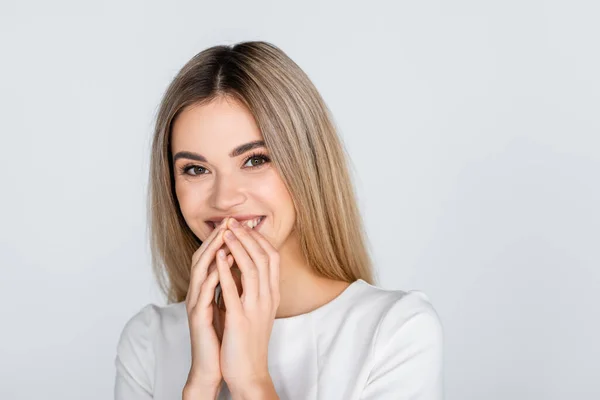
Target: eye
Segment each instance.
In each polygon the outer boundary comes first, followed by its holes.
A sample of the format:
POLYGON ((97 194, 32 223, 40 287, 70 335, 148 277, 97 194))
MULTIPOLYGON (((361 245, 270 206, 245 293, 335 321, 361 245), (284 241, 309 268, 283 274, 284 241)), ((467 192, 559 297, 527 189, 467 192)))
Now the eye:
MULTIPOLYGON (((259 168, 270 162, 270 158, 265 154, 259 153, 255 153, 246 158, 243 166, 250 169, 259 168)), ((196 164, 188 163, 178 168, 180 174, 194 177, 205 174, 210 173, 207 169, 201 166, 196 164)))
POLYGON ((247 166, 249 168, 256 168, 260 167, 269 162, 270 162, 270 158, 264 154, 257 153, 250 155, 246 160, 243 166, 247 166), (250 163, 250 165, 246 164, 250 163))
POLYGON ((207 170, 203 167, 198 165, 192 164, 187 164, 181 167, 180 168, 180 173, 186 175, 195 176, 203 174, 205 174, 207 170), (195 173, 191 173, 188 171, 195 171, 195 173))

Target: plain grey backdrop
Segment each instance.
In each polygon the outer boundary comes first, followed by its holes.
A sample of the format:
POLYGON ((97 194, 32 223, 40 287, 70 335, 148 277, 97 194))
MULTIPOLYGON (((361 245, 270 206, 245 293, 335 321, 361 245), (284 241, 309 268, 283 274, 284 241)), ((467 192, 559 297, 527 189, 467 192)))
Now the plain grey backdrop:
POLYGON ((593 1, 295 1, 162 2, 158 1, 38 1, 0 2, 1 207, 0 218, 0 399, 106 399, 112 397, 116 343, 125 322, 148 302, 164 304, 151 275, 145 215, 149 146, 157 105, 170 80, 190 57, 211 45, 263 39, 279 46, 307 72, 331 109, 353 164, 353 174, 381 287, 395 289, 419 289, 429 294, 445 328, 445 383, 447 399, 600 399, 600 290, 600 73, 600 5, 593 1))

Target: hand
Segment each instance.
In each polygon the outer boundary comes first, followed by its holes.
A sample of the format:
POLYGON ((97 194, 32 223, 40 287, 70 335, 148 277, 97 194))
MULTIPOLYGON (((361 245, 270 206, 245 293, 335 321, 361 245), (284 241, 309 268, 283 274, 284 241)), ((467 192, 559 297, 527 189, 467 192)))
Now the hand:
POLYGON ((217 256, 217 265, 227 311, 225 317, 225 328, 221 348, 221 366, 222 376, 232 390, 243 390, 271 380, 268 370, 268 347, 273 324, 280 300, 279 285, 279 253, 264 237, 257 232, 230 219, 228 225, 234 233, 230 239, 225 235, 225 241, 242 273, 243 294, 239 297, 232 274, 227 265, 224 253, 219 252, 217 256))
MULTIPOLYGON (((214 301, 215 289, 219 281, 219 275, 215 260, 216 251, 224 245, 223 233, 226 227, 226 220, 221 225, 215 229, 192 256, 191 278, 186 299, 186 307, 190 332, 192 355, 192 363, 186 386, 190 387, 219 387, 222 377, 220 366, 220 342, 215 326, 219 324, 216 311, 217 307, 214 301)), ((233 257, 229 254, 226 265, 230 267, 233 263, 233 257)), ((222 320, 220 326, 224 325, 222 320)))
MULTIPOLYGON (((221 286, 219 282, 216 289, 216 296, 215 300, 216 308, 214 308, 215 312, 213 314, 213 324, 220 342, 222 341, 223 336, 226 311, 226 306, 223 299, 221 286)), ((233 273, 232 275, 235 281, 238 291, 238 295, 241 296, 243 292, 243 289, 241 281, 241 272, 235 263, 235 261, 229 253, 228 257, 228 263, 231 267, 232 261, 234 265, 231 268, 233 273)), ((215 269, 216 267, 216 259, 213 265, 215 269)), ((225 252, 229 251, 227 247, 225 247, 225 252)))

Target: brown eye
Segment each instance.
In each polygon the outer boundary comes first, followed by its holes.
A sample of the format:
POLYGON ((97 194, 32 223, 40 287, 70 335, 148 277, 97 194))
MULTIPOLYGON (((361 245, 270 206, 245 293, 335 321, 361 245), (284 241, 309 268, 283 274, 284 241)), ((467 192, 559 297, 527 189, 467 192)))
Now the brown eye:
POLYGON ((270 160, 267 156, 258 154, 257 155, 253 155, 249 157, 244 165, 250 168, 259 167, 266 163, 270 161, 270 160), (250 165, 247 164, 250 163, 250 165))
POLYGON ((265 160, 259 157, 254 157, 249 160, 253 166, 260 165, 265 160))
POLYGON ((206 169, 203 167, 196 165, 190 164, 192 165, 186 165, 180 168, 181 173, 185 175, 194 176, 205 174, 206 169), (193 173, 191 172, 189 171, 193 171, 193 173))

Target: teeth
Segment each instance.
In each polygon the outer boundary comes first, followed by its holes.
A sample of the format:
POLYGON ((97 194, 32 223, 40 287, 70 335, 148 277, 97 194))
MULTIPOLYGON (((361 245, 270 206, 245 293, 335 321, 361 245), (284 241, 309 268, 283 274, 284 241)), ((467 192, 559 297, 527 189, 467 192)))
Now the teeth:
MULTIPOLYGON (((261 221, 262 217, 259 217, 253 220, 247 220, 239 223, 249 227, 251 229, 255 228, 261 221)), ((219 223, 211 222, 214 230, 219 223)))
POLYGON ((243 223, 251 229, 252 229, 260 222, 261 218, 262 217, 260 217, 253 220, 248 220, 243 223))

